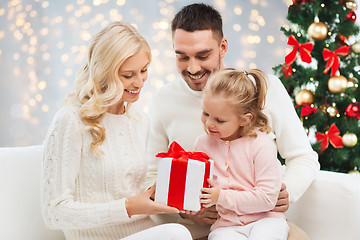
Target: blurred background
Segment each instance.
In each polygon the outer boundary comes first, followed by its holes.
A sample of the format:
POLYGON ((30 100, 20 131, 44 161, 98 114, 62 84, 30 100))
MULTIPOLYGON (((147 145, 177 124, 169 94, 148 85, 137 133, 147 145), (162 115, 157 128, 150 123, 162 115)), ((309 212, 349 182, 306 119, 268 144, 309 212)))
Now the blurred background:
MULTIPOLYGON (((94 0, 90 1, 80 0, 47 1, 37 0, 0 0, 0 147, 26 146, 42 143, 50 123, 55 113, 62 105, 67 94, 72 91, 76 73, 86 58, 88 44, 91 37, 111 21, 119 20, 132 23, 149 42, 153 55, 153 61, 149 70, 149 78, 142 92, 141 101, 135 104, 146 113, 149 100, 159 88, 179 77, 175 63, 175 55, 172 49, 170 24, 174 14, 185 5, 201 1, 177 0, 94 0)), ((224 33, 229 43, 229 50, 224 60, 225 66, 241 69, 258 68, 272 74, 272 67, 283 62, 286 54, 291 50, 286 44, 287 39, 279 28, 286 25, 287 9, 292 0, 205 0, 201 2, 213 5, 222 14, 224 23, 224 33)))

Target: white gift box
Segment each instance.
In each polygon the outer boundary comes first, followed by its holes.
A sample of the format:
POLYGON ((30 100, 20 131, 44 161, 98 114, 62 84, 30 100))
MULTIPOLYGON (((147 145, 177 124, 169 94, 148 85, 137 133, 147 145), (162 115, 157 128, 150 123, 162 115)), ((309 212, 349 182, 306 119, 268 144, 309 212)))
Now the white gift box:
POLYGON ((201 188, 208 187, 207 179, 212 179, 214 163, 212 159, 206 160, 198 160, 182 158, 175 158, 168 157, 164 158, 159 158, 157 179, 155 197, 155 202, 185 210, 197 211, 202 209, 199 196, 201 193, 201 188))

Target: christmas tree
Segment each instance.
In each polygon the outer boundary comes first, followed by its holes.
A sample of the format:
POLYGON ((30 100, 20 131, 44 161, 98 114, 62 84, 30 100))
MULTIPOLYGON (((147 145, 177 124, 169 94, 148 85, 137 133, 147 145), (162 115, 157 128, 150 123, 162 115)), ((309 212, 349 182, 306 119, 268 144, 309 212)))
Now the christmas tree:
POLYGON ((290 23, 288 27, 282 27, 281 30, 288 39, 287 43, 291 51, 285 57, 285 62, 274 67, 274 72, 281 80, 294 102, 294 105, 312 144, 314 150, 318 152, 321 169, 339 172, 353 172, 360 168, 360 145, 358 141, 360 134, 360 90, 359 86, 360 54, 360 43, 358 39, 359 27, 355 22, 357 5, 355 0, 293 0, 293 4, 289 6, 287 18, 290 23))

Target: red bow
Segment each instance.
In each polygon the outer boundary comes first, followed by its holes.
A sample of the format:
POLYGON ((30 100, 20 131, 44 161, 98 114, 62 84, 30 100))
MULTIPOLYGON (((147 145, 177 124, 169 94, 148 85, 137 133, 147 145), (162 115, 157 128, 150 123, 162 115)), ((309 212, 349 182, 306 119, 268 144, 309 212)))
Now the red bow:
POLYGON ((291 65, 287 65, 285 64, 281 66, 283 67, 282 68, 285 79, 286 78, 292 75, 292 69, 291 65))
POLYGON ((311 54, 310 54, 313 48, 313 44, 310 42, 309 42, 302 44, 298 43, 298 42, 293 35, 290 35, 288 39, 288 40, 287 44, 292 46, 294 47, 292 51, 285 57, 285 62, 288 66, 296 60, 298 49, 302 61, 307 63, 311 63, 312 59, 311 54))
POLYGON ((319 110, 317 108, 313 107, 309 106, 311 105, 304 105, 306 104, 302 105, 301 112, 301 116, 305 116, 309 115, 313 113, 315 113, 319 110))
POLYGON ((339 136, 340 131, 339 130, 335 124, 332 124, 329 129, 325 134, 317 132, 316 134, 316 138, 319 143, 320 141, 321 150, 319 154, 321 154, 324 150, 328 148, 329 142, 330 140, 331 145, 335 148, 342 148, 344 147, 341 136, 339 136))
POLYGON ((184 159, 186 160, 191 159, 203 161, 206 161, 210 159, 208 155, 206 153, 200 152, 187 152, 175 141, 174 140, 171 144, 167 153, 163 152, 157 154, 156 157, 160 157, 162 158, 169 157, 179 159, 184 159))
POLYGON ((329 76, 334 76, 336 73, 339 67, 339 65, 340 59, 338 55, 342 55, 344 56, 348 54, 350 46, 342 46, 333 52, 325 48, 323 50, 323 58, 326 62, 327 61, 326 67, 324 71, 324 73, 327 73, 331 67, 331 75, 329 76))

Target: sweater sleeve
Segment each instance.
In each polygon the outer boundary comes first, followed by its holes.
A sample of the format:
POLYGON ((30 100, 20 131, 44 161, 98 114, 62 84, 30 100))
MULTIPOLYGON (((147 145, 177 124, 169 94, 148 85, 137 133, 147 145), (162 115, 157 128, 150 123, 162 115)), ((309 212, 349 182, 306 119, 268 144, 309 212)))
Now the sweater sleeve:
POLYGON ((235 189, 221 189, 217 205, 217 209, 229 209, 235 212, 239 215, 249 214, 263 212, 272 210, 275 206, 281 186, 282 176, 281 166, 276 156, 277 156, 276 150, 269 137, 265 135, 258 136, 252 145, 251 151, 253 158, 252 160, 254 165, 254 187, 241 190, 235 189))
POLYGON ((82 152, 84 144, 82 131, 85 129, 81 127, 79 115, 75 108, 65 107, 58 111, 49 129, 44 145, 41 186, 41 202, 44 221, 49 228, 62 229, 71 229, 90 228, 116 222, 130 221, 125 208, 125 199, 114 200, 107 203, 86 203, 75 200, 75 190, 77 182, 77 178, 80 172, 80 165, 82 160, 82 152))
POLYGON ((164 103, 161 100, 159 96, 155 96, 149 106, 149 132, 147 146, 147 153, 146 158, 147 156, 148 169, 146 178, 145 183, 148 187, 152 185, 156 182, 157 174, 157 169, 158 161, 155 155, 160 152, 167 152, 169 144, 169 140, 163 123, 163 118, 161 117, 163 113, 162 107, 164 103))
POLYGON ((290 203, 295 202, 300 198, 310 185, 320 169, 320 165, 318 161, 318 155, 312 148, 302 125, 296 113, 291 100, 280 80, 274 76, 269 76, 269 87, 266 102, 265 112, 269 118, 271 128, 276 136, 276 143, 279 154, 285 159, 286 169, 283 179, 290 197, 290 203))

